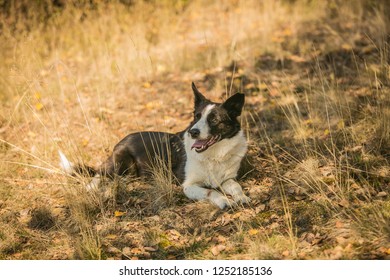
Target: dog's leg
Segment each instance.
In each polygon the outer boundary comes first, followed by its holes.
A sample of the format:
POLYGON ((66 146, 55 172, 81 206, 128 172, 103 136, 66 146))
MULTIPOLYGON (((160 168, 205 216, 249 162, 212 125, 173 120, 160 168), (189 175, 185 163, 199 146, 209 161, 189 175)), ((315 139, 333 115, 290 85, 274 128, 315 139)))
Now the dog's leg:
POLYGON ((236 206, 236 203, 225 196, 214 190, 210 189, 203 188, 199 186, 195 185, 191 185, 189 186, 185 186, 183 190, 187 197, 194 200, 206 200, 206 199, 210 200, 213 204, 217 205, 220 209, 223 209, 228 206, 232 206, 230 207, 236 206))
POLYGON ((223 182, 221 187, 223 191, 232 196, 234 201, 237 203, 240 203, 245 204, 250 202, 250 198, 244 194, 240 185, 233 179, 229 179, 224 182, 223 182))
POLYGON ((125 145, 117 145, 114 149, 112 155, 108 157, 106 161, 99 167, 98 173, 102 176, 112 179, 117 175, 122 176, 127 174, 136 175, 137 173, 137 167, 135 161, 130 153, 128 149, 125 145))
POLYGON ((121 176, 129 173, 130 170, 134 172, 135 166, 134 161, 132 157, 128 152, 125 146, 117 146, 114 150, 113 154, 107 158, 107 159, 99 168, 96 175, 93 178, 87 185, 86 188, 88 191, 93 190, 98 190, 101 183, 102 178, 106 177, 113 180, 117 175, 121 176))
POLYGON ((86 189, 89 191, 97 190, 99 187, 101 181, 101 177, 100 174, 96 174, 90 182, 86 185, 86 189))

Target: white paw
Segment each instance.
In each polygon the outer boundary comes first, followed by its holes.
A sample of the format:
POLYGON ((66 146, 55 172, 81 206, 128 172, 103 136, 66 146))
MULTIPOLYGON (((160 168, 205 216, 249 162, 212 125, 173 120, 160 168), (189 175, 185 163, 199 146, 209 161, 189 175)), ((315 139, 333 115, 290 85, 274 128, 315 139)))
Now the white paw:
POLYGON ((88 191, 93 191, 98 189, 100 184, 101 178, 100 180, 100 176, 96 175, 91 181, 91 182, 86 185, 87 192, 88 191))
POLYGON ((211 200, 211 201, 221 209, 225 209, 227 207, 232 208, 237 206, 237 204, 236 202, 232 200, 227 198, 226 196, 220 195, 219 196, 211 200))
POLYGON ((234 201, 238 204, 249 204, 251 200, 249 197, 242 193, 242 194, 237 195, 233 196, 234 201))

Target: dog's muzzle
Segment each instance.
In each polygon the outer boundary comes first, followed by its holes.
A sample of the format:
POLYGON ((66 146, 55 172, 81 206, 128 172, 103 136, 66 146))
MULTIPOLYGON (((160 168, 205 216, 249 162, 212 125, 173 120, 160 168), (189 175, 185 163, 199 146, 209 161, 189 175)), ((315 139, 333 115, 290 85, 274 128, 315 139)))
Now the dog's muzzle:
POLYGON ((198 138, 200 134, 200 130, 196 128, 193 128, 188 131, 188 132, 190 135, 192 139, 194 139, 198 138))
MULTIPOLYGON (((221 135, 214 135, 216 136, 212 136, 206 139, 195 139, 195 141, 191 148, 192 149, 196 149, 194 150, 198 153, 202 152, 206 150, 210 147, 216 143, 221 140, 221 135)), ((189 130, 189 132, 192 138, 192 135, 189 130)))

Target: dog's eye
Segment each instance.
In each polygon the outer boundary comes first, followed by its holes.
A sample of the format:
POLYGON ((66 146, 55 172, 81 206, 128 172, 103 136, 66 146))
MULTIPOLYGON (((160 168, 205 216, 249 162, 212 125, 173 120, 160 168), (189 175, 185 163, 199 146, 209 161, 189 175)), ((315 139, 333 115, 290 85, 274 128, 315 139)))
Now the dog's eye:
POLYGON ((209 118, 209 122, 211 125, 215 125, 219 123, 219 120, 215 117, 211 118, 209 118))
POLYGON ((198 121, 201 117, 201 113, 197 113, 195 116, 195 120, 198 121))

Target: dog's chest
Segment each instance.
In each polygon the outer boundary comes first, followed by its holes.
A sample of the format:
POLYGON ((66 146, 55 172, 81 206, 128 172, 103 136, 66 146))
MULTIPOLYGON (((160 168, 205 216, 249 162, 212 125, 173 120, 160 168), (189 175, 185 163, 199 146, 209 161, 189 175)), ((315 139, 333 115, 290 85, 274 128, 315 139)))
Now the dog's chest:
POLYGON ((187 162, 186 169, 186 180, 187 178, 191 181, 197 184, 210 186, 213 187, 217 187, 221 185, 223 181, 229 178, 235 178, 237 171, 236 173, 237 165, 239 168, 239 160, 237 161, 230 159, 222 161, 218 160, 205 160, 207 161, 190 160, 187 162))
POLYGON ((235 178, 239 169, 241 161, 247 150, 246 138, 240 132, 240 134, 231 139, 226 139, 217 144, 213 147, 206 151, 198 154, 187 145, 186 144, 187 161, 185 167, 185 180, 183 185, 205 185, 216 188, 221 186, 222 183, 228 179, 235 178))

